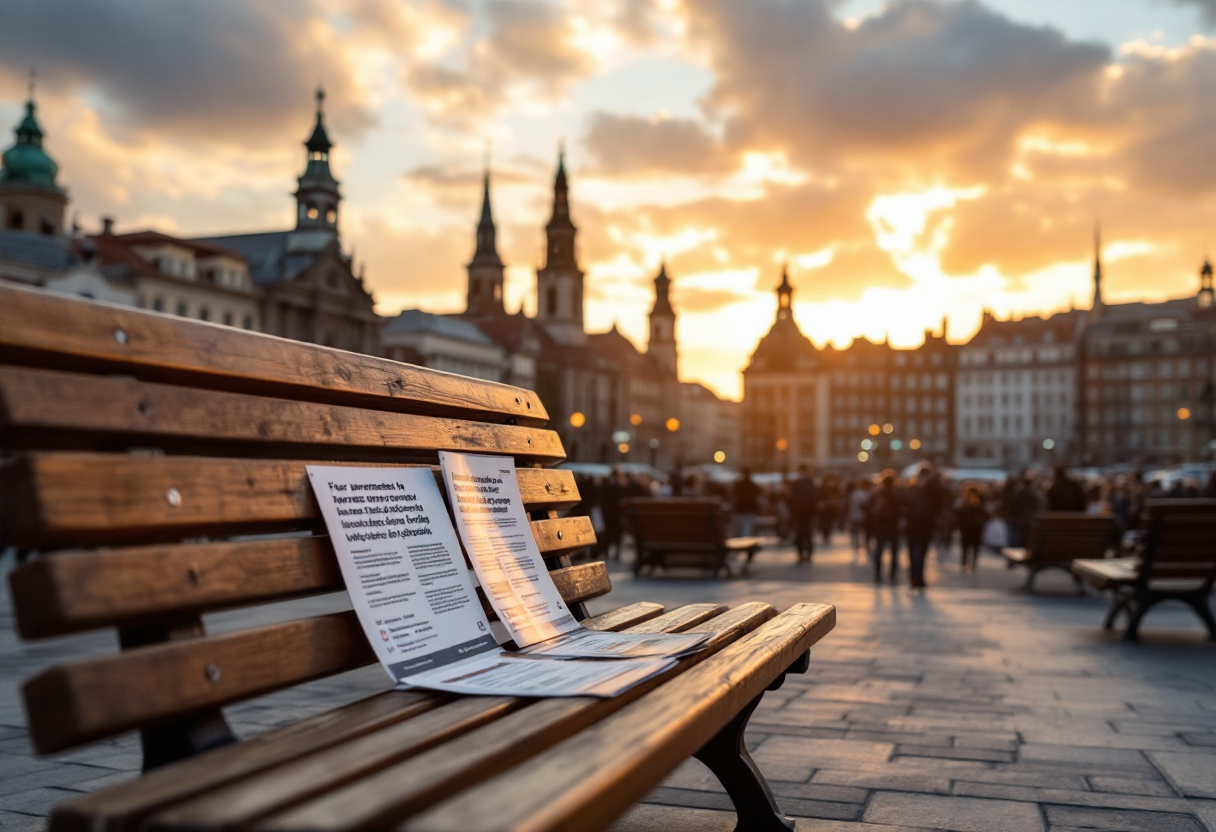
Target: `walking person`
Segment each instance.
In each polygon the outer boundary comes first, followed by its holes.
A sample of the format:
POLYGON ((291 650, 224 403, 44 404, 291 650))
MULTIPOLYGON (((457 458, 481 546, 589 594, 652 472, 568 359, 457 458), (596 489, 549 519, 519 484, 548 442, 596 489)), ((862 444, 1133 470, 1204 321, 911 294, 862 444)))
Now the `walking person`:
POLYGON ((1058 463, 1053 468, 1053 477, 1046 494, 1046 510, 1054 512, 1085 512, 1087 508, 1087 500, 1084 488, 1081 483, 1069 476, 1065 466, 1058 463))
POLYGON ((791 485, 788 504, 794 532, 798 563, 811 563, 814 550, 814 524, 817 507, 817 493, 815 484, 806 465, 799 465, 798 476, 791 485))
POLYGON ((974 485, 968 484, 963 490, 955 508, 955 520, 959 531, 962 571, 975 573, 978 561, 978 555, 983 542, 983 532, 989 516, 979 491, 974 485))
POLYGON ((742 537, 750 537, 754 535, 756 520, 760 505, 760 487, 753 481, 750 469, 746 467, 742 469, 740 478, 735 482, 733 492, 733 505, 737 526, 738 535, 742 537))
POLYGON ((870 496, 871 484, 868 480, 862 479, 856 483, 848 495, 847 502, 847 520, 850 532, 854 554, 854 563, 859 555, 870 550, 870 541, 866 521, 866 505, 870 496))
POLYGON ((896 581, 898 571, 900 532, 900 523, 902 511, 901 498, 895 484, 896 476, 894 470, 888 470, 883 473, 880 483, 871 496, 867 504, 868 521, 871 537, 871 555, 874 573, 874 584, 882 584, 882 566, 884 551, 890 551, 890 561, 888 580, 893 585, 896 581))
POLYGON ((905 495, 906 513, 906 533, 910 565, 909 573, 910 585, 913 589, 921 590, 925 588, 924 568, 926 559, 947 494, 930 463, 924 463, 919 471, 915 482, 905 495))

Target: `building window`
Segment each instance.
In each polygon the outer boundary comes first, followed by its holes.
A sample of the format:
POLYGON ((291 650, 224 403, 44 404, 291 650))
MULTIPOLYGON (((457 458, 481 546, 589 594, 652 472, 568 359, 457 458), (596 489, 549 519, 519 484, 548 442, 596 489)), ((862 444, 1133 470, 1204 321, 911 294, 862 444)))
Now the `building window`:
POLYGON ((252 316, 246 315, 243 320, 243 328, 247 330, 253 330, 253 321, 252 316))
POLYGON ((231 311, 225 311, 223 315, 223 321, 224 325, 228 326, 232 326, 234 318, 231 311))
POLYGON ((164 299, 158 296, 153 299, 152 304, 152 310, 159 312, 164 312, 164 299))
POLYGON ((186 301, 178 301, 176 308, 176 314, 184 317, 188 315, 188 307, 186 301))
POLYGON ((7 225, 8 228, 12 230, 21 230, 24 225, 24 215, 22 211, 18 210, 14 210, 9 213, 7 225))
POLYGON ((558 315, 558 298, 557 287, 550 285, 547 290, 547 300, 548 314, 554 316, 558 315))
POLYGON ((199 314, 199 319, 203 321, 210 321, 210 313, 208 307, 200 307, 199 314))

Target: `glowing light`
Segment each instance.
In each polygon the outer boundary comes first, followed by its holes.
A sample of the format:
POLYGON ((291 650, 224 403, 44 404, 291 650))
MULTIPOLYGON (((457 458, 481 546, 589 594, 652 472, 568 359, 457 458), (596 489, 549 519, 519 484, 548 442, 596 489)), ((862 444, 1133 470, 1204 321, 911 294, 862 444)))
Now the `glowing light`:
POLYGON ((893 451, 899 451, 902 447, 902 442, 897 439, 890 442, 890 446, 893 451))
POLYGON ((641 424, 643 420, 642 414, 635 413, 631 415, 629 420, 632 425, 637 426, 641 424))
POLYGON ((665 425, 668 431, 675 432, 679 430, 680 426, 680 420, 674 417, 666 419, 665 425))
POLYGON ((865 462, 869 460, 869 455, 866 451, 862 451, 858 453, 857 457, 860 462, 865 462))
POLYGON ((882 426, 882 433, 889 434, 893 433, 894 428, 891 423, 887 423, 882 426))
POLYGON ((713 457, 714 462, 719 463, 723 463, 726 459, 726 455, 724 451, 719 450, 714 452, 713 457))
POLYGON ((863 450, 868 451, 872 448, 874 443, 870 439, 865 439, 861 441, 860 445, 863 450))
POLYGON ((660 445, 660 440, 657 438, 653 438, 649 440, 648 444, 651 449, 657 449, 660 445))
POLYGON ((776 442, 776 446, 777 450, 783 452, 787 450, 789 446, 788 440, 785 438, 779 438, 776 442))
POLYGON ((612 435, 612 441, 621 444, 628 443, 632 436, 626 431, 615 431, 612 435))
POLYGON ((921 448, 922 444, 920 440, 915 438, 909 441, 909 448, 912 450, 918 450, 921 448))
POLYGON ((871 424, 868 429, 869 434, 872 436, 877 436, 881 431, 881 427, 877 424, 871 424))
POLYGON ((571 426, 577 429, 583 427, 587 421, 584 413, 575 411, 577 412, 572 413, 569 419, 571 426))
POLYGON ((1050 438, 1044 440, 1042 444, 1044 449, 1048 450, 1052 450, 1054 448, 1055 444, 1054 440, 1050 438))
POLYGON ((1189 408, 1185 407, 1178 408, 1177 415, 1178 419, 1183 420, 1188 420, 1191 414, 1189 408))
POLYGON ((618 449, 621 454, 628 454, 630 447, 628 443, 618 443, 618 449))

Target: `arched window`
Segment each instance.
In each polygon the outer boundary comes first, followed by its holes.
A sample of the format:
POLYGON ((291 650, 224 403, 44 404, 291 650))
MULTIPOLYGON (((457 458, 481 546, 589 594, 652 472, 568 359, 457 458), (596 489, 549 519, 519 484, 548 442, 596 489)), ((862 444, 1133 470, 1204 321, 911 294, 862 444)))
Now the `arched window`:
POLYGON ((319 212, 317 207, 313 205, 308 205, 306 212, 306 217, 311 220, 315 220, 319 216, 319 212))
POLYGON ((331 208, 326 211, 326 220, 328 224, 332 225, 336 223, 337 213, 336 209, 331 208))
POLYGON ((24 226, 24 215, 22 211, 18 210, 14 210, 9 213, 7 227, 12 230, 21 230, 24 226))
POLYGON ((50 218, 44 216, 41 221, 40 230, 43 235, 50 236, 56 233, 55 225, 50 218))
POLYGON ((557 287, 552 285, 548 287, 547 294, 547 303, 549 314, 554 316, 558 314, 558 296, 557 287))

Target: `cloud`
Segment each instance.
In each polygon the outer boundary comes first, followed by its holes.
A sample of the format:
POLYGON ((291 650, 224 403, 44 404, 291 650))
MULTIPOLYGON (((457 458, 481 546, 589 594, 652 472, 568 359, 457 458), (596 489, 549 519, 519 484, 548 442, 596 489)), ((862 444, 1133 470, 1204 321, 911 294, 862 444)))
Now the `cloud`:
POLYGON ((331 94, 331 121, 340 131, 356 134, 370 127, 375 119, 363 105, 341 45, 314 5, 285 0, 250 3, 239 0, 182 0, 164 4, 149 0, 99 0, 83 3, 66 0, 15 0, 6 4, 0 32, 0 71, 14 87, 32 66, 38 70, 40 87, 54 95, 77 94, 101 102, 108 131, 146 133, 184 143, 213 145, 217 143, 272 144, 301 130, 301 114, 309 112, 311 90, 323 79, 331 94))
POLYGON ((587 77, 597 66, 591 55, 576 44, 576 31, 569 17, 561 8, 545 0, 489 0, 484 7, 484 25, 489 31, 477 38, 469 27, 460 48, 442 53, 435 60, 411 64, 405 71, 406 83, 435 119, 451 126, 469 128, 479 119, 486 118, 513 99, 555 100, 576 80, 587 77))
POLYGON ((590 168, 592 174, 630 177, 661 174, 725 174, 734 168, 733 160, 716 139, 702 124, 692 119, 654 118, 615 114, 601 111, 589 114, 583 143, 592 158, 590 168))
POLYGON ((898 175, 931 163, 939 175, 956 172, 971 176, 991 174, 1011 152, 1013 139, 1028 123, 1065 114, 1092 95, 1110 55, 1105 46, 1070 42, 1056 30, 1018 24, 974 2, 940 3, 923 0, 897 0, 851 29, 833 17, 828 1, 764 0, 742 5, 725 0, 690 0, 693 39, 708 51, 717 80, 707 102, 710 112, 727 117, 727 137, 736 144, 769 145, 787 149, 804 165, 823 169, 846 163, 867 163, 876 174, 886 168, 898 175))

